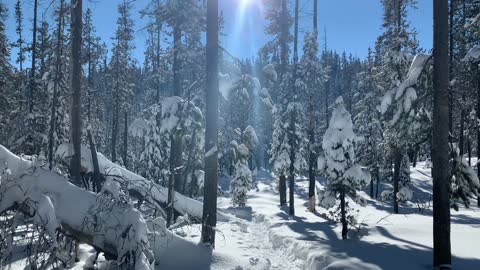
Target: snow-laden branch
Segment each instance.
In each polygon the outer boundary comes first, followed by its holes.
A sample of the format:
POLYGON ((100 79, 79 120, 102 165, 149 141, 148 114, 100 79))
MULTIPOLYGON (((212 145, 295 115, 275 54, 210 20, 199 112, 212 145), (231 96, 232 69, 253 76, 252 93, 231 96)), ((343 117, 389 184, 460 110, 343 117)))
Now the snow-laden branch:
MULTIPOLYGON (((157 184, 154 181, 148 180, 110 161, 102 154, 97 152, 100 172, 107 175, 113 176, 117 176, 119 181, 124 181, 128 189, 132 191, 132 195, 136 196, 140 195, 142 200, 145 200, 155 207, 160 208, 168 202, 168 189, 157 184)), ((175 210, 182 214, 187 214, 197 219, 201 220, 203 212, 203 203, 185 196, 177 192, 174 197, 175 201, 174 206, 175 210)), ((91 157, 90 150, 86 147, 82 145, 81 152, 82 162, 82 166, 89 172, 93 171, 93 167, 91 157)), ((71 144, 61 144, 58 149, 56 155, 68 162, 72 155, 71 144)), ((230 219, 219 211, 217 214, 217 220, 226 222, 230 219)))
POLYGON ((103 193, 97 194, 87 191, 69 183, 68 179, 50 171, 37 166, 34 162, 23 159, 15 155, 0 144, 0 170, 1 174, 0 193, 0 214, 8 210, 18 210, 33 217, 33 222, 45 228, 55 248, 56 230, 60 230, 104 252, 107 256, 115 258, 120 262, 128 261, 130 268, 139 269, 152 269, 154 261, 153 253, 150 248, 147 225, 140 212, 128 204, 111 203, 107 208, 102 201, 103 193))

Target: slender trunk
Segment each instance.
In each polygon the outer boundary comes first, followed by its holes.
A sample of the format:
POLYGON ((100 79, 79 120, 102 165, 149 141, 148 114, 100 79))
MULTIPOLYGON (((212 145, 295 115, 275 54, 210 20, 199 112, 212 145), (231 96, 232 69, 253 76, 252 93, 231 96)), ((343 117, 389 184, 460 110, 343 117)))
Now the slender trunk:
POLYGON ((286 204, 286 189, 287 191, 286 182, 286 176, 282 174, 279 178, 279 189, 280 201, 280 205, 282 205, 286 204))
POLYGON ((471 165, 472 151, 471 140, 470 135, 468 135, 467 138, 467 145, 468 159, 468 163, 470 167, 471 165))
MULTIPOLYGON (((315 195, 315 171, 316 161, 314 148, 315 144, 315 121, 314 98, 313 94, 310 98, 310 116, 309 114, 310 119, 309 128, 310 145, 309 168, 309 205, 308 207, 311 212, 315 211, 316 198, 315 195)), ((313 25, 315 40, 317 40, 318 26, 318 21, 317 17, 318 11, 318 0, 314 0, 314 8, 313 25)))
MULTIPOLYGON (((449 75, 450 81, 453 79, 454 61, 453 62, 454 56, 454 34, 453 30, 454 22, 455 0, 450 0, 449 24, 449 61, 450 65, 449 66, 449 75)), ((453 100, 454 100, 453 95, 454 91, 453 86, 449 82, 449 108, 450 106, 449 115, 449 133, 453 135, 453 109, 454 111, 453 100)), ((462 133, 460 133, 461 139, 463 139, 462 133)), ((460 152, 463 153, 463 149, 460 149, 460 152)), ((463 141, 460 141, 462 144, 463 147, 463 141)), ((452 137, 450 136, 450 142, 452 137)), ((464 130, 462 128, 461 132, 464 130)), ((462 112, 463 114, 463 109, 462 112)))
POLYGON ((82 0, 72 0, 71 23, 71 60, 72 64, 71 75, 71 88, 73 93, 72 100, 71 116, 72 134, 72 139, 74 154, 72 158, 70 166, 71 168, 71 175, 75 178, 80 179, 81 159, 81 129, 82 125, 81 118, 81 92, 82 70, 82 57, 81 53, 82 47, 82 0))
POLYGON ((433 71, 433 90, 434 88, 433 119, 432 158, 433 164, 432 173, 433 179, 433 264, 434 268, 445 269, 451 269, 450 217, 449 168, 449 93, 448 89, 449 83, 448 34, 448 0, 434 0, 433 5, 434 30, 433 53, 434 64, 433 71))
POLYGON ((90 129, 87 129, 87 135, 89 142, 90 149, 92 158, 93 170, 93 181, 92 185, 93 191, 99 193, 102 187, 102 186, 100 178, 101 178, 98 159, 95 142, 94 140, 90 129))
POLYGON ((376 180, 376 187, 375 198, 378 199, 379 193, 380 176, 380 175, 379 171, 376 175, 377 179, 376 180))
POLYGON ((374 179, 372 178, 370 182, 370 197, 373 198, 374 198, 374 179))
POLYGON ((180 63, 179 54, 181 39, 181 31, 179 27, 180 26, 175 25, 173 31, 174 52, 173 69, 173 84, 174 91, 173 95, 177 96, 181 96, 182 94, 181 88, 180 67, 180 63))
POLYGON ((341 191, 340 193, 341 213, 342 233, 342 240, 346 240, 347 238, 348 228, 348 224, 346 218, 346 204, 345 195, 345 191, 341 191))
POLYGON ((116 161, 116 145, 117 141, 118 127, 119 123, 118 122, 119 118, 118 113, 119 115, 118 109, 118 105, 114 104, 114 106, 112 116, 112 129, 111 148, 111 154, 112 162, 115 163, 116 161))
POLYGON ((207 87, 206 108, 206 122, 205 145, 205 152, 209 154, 205 158, 205 175, 204 200, 202 222, 202 242, 213 247, 215 246, 215 235, 217 200, 218 164, 217 148, 218 140, 218 91, 219 87, 218 76, 218 63, 219 43, 218 33, 219 29, 218 22, 218 0, 208 0, 207 5, 207 43, 206 47, 207 53, 207 78, 206 83, 207 87))
MULTIPOLYGON (((477 119, 480 119, 480 66, 477 65, 477 112, 477 119)), ((480 130, 478 127, 478 123, 475 122, 475 124, 477 132, 477 156, 480 157, 480 130)), ((477 159, 477 176, 480 176, 480 166, 479 161, 480 159, 477 159)), ((480 194, 477 199, 477 206, 480 207, 480 194)))
POLYGON ((402 155, 400 149, 396 148, 394 151, 394 171, 393 180, 394 184, 393 199, 393 203, 394 213, 397 214, 399 213, 398 201, 397 194, 399 190, 399 182, 401 165, 402 155))
MULTIPOLYGON (((289 178, 289 213, 291 216, 295 216, 294 201, 295 163, 296 159, 296 116, 296 110, 295 106, 292 106, 290 121, 289 132, 290 155, 289 178)), ((295 13, 294 36, 294 54, 293 59, 294 65, 292 102, 296 102, 296 81, 297 77, 298 49, 298 26, 299 4, 299 0, 295 0, 295 13)))
POLYGON ((280 70, 280 80, 281 82, 283 76, 286 71, 288 63, 288 40, 289 32, 288 21, 288 17, 287 0, 282 0, 281 5, 281 15, 282 13, 281 19, 282 17, 281 24, 280 45, 280 59, 281 63, 280 70))
POLYGON ((38 4, 38 0, 34 0, 34 10, 33 27, 32 48, 32 59, 31 68, 30 85, 29 90, 30 88, 29 105, 29 112, 31 113, 33 112, 34 104, 34 94, 36 86, 35 78, 36 68, 36 46, 37 40, 36 36, 37 32, 37 16, 38 4))
MULTIPOLYGON (((168 191, 167 212, 167 227, 168 227, 173 224, 174 224, 174 213, 175 187, 176 173, 175 162, 177 153, 174 150, 170 151, 170 161, 169 159, 170 166, 170 171, 168 183, 168 191)), ((171 149, 174 149, 176 140, 172 134, 170 137, 171 149)))
POLYGON ((61 70, 61 61, 63 38, 63 20, 64 0, 60 0, 60 8, 58 16, 57 32, 56 53, 56 63, 54 79, 54 85, 52 102, 49 135, 48 155, 49 165, 49 169, 52 170, 53 166, 54 140, 54 135, 56 127, 56 110, 58 99, 58 93, 59 77, 61 70))
POLYGON ((122 154, 123 164, 127 169, 129 168, 128 157, 128 114, 127 109, 124 113, 124 123, 123 142, 123 149, 122 154))
POLYGON ((462 107, 461 112, 460 122, 459 139, 459 153, 462 158, 463 158, 464 152, 464 127, 465 115, 465 111, 462 107))

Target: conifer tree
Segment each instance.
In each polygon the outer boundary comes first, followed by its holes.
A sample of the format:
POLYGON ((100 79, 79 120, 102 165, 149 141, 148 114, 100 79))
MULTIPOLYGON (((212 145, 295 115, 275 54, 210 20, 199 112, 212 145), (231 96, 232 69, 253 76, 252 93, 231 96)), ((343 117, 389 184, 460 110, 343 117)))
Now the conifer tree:
POLYGON ((361 204, 365 204, 364 200, 357 195, 358 190, 370 181, 370 174, 366 172, 356 163, 355 150, 355 145, 358 139, 353 131, 353 125, 350 113, 345 108, 343 98, 339 97, 335 102, 335 104, 329 126, 323 138, 322 147, 324 151, 324 157, 319 158, 318 167, 324 174, 327 179, 326 190, 319 192, 319 197, 320 205, 328 209, 337 206, 334 211, 340 214, 340 220, 342 224, 342 239, 347 239, 348 225, 355 223, 355 219, 349 212, 351 205, 348 198, 361 204), (336 205, 338 200, 340 200, 340 204, 336 205))

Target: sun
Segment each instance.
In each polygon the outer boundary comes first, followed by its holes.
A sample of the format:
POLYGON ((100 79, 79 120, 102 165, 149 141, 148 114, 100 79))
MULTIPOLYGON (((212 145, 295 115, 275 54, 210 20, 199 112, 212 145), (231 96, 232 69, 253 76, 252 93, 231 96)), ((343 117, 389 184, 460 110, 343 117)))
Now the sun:
POLYGON ((240 1, 240 5, 241 7, 245 7, 250 5, 256 0, 238 0, 240 1))

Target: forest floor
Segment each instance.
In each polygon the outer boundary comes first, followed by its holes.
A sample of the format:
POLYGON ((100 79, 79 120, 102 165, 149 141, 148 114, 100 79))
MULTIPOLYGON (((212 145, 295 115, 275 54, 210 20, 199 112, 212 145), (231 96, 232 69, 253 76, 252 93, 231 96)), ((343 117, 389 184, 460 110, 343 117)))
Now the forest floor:
MULTIPOLYGON (((162 261, 158 262, 157 269, 188 270, 218 269, 225 270, 311 269, 352 270, 376 269, 401 270, 432 269, 432 182, 429 169, 424 167, 425 163, 419 163, 417 168, 411 168, 412 183, 414 187, 414 203, 403 204, 398 215, 391 215, 392 203, 373 200, 365 193, 361 191, 361 195, 368 200, 367 207, 362 207, 351 203, 359 226, 349 230, 349 240, 341 240, 341 226, 328 218, 329 212, 317 206, 317 212, 313 213, 307 210, 308 186, 308 179, 297 179, 295 191, 295 217, 288 216, 288 206, 279 207, 276 183, 266 172, 258 175, 255 189, 248 193, 247 209, 232 209, 230 199, 225 197, 219 198, 218 206, 221 211, 234 215, 229 222, 221 222, 217 224, 216 248, 211 252, 199 245, 197 249, 187 251, 172 246, 170 251, 162 261)), ((480 242, 480 209, 474 205, 471 209, 461 208, 459 212, 452 211, 452 248, 454 269, 463 270, 471 270, 480 269, 480 254, 477 247, 480 242)), ((201 225, 191 225, 174 230, 177 234, 194 243, 199 243, 201 229, 201 225)), ((89 269, 90 263, 94 251, 87 245, 81 245, 80 261, 70 266, 74 269, 89 269)), ((108 268, 108 264, 101 255, 95 268, 100 269, 108 268)), ((20 259, 11 265, 13 269, 24 269, 26 261, 20 259)), ((322 187, 319 181, 316 186, 322 187)), ((382 191, 387 186, 381 186, 382 191)))

